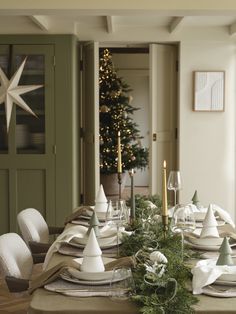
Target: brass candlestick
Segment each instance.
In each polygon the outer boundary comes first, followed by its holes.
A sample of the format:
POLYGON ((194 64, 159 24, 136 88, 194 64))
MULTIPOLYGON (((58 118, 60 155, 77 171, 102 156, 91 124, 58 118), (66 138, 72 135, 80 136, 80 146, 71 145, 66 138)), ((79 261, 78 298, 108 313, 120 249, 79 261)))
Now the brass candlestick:
POLYGON ((168 228, 168 215, 162 215, 162 221, 164 234, 164 238, 168 237, 167 236, 168 228))
POLYGON ((121 200, 121 191, 122 177, 120 172, 118 172, 118 178, 119 192, 119 200, 121 200))

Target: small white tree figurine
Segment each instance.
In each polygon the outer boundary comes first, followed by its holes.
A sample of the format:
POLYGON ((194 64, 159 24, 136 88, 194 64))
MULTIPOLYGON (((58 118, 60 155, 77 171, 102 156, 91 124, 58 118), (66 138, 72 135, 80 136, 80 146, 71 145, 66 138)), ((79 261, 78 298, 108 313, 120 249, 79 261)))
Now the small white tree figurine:
POLYGON ((94 211, 89 222, 89 227, 86 234, 88 237, 92 228, 93 228, 95 233, 96 237, 99 237, 100 235, 99 224, 99 220, 98 220, 96 212, 94 211))
POLYGON ((195 190, 195 192, 192 198, 192 204, 193 204, 198 208, 200 204, 198 197, 197 190, 195 190))
POLYGON ((100 248, 93 228, 92 228, 86 245, 83 252, 83 261, 81 267, 81 271, 86 272, 102 272, 105 270, 101 255, 102 255, 102 252, 100 248))
POLYGON ((103 185, 100 185, 100 187, 95 200, 95 208, 94 210, 98 212, 106 212, 107 208, 107 199, 104 192, 103 185))
POLYGON ((215 237, 215 238, 220 236, 219 235, 217 227, 218 225, 212 209, 212 205, 210 204, 207 211, 205 218, 203 222, 203 227, 200 236, 200 238, 215 237))
POLYGON ((234 263, 231 256, 232 252, 232 250, 229 244, 227 237, 225 237, 223 241, 219 250, 220 254, 217 261, 216 265, 226 265, 230 266, 234 265, 234 263))

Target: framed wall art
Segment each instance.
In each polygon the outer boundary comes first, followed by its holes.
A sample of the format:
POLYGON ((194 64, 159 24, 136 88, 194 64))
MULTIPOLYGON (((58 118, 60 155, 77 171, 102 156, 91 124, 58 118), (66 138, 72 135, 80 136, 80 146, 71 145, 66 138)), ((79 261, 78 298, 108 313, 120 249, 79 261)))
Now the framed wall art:
POLYGON ((220 112, 224 111, 225 99, 225 71, 194 71, 194 100, 193 111, 216 111, 220 112))

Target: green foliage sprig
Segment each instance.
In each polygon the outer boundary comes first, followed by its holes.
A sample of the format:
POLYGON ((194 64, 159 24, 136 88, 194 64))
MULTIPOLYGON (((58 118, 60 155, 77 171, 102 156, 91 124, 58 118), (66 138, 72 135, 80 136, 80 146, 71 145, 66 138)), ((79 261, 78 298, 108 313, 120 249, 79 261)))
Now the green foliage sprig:
MULTIPOLYGON (((164 236, 160 213, 161 207, 161 199, 157 196, 151 196, 151 197, 136 195, 136 220, 133 226, 134 230, 131 236, 124 236, 122 247, 122 255, 136 255, 137 265, 133 273, 136 286, 136 293, 133 300, 139 304, 141 313, 145 314, 174 313, 188 314, 195 313, 191 306, 197 302, 197 298, 193 296, 187 287, 191 280, 191 272, 186 263, 182 261, 181 250, 181 239, 179 235, 173 234, 170 230, 165 238, 164 236), (159 277, 159 270, 152 272, 147 271, 146 266, 151 262, 149 258, 151 252, 158 251, 165 255, 168 261, 165 267, 165 272, 159 277), (150 209, 150 203, 146 201, 150 201, 158 207, 150 209), (152 219, 148 219, 151 213, 152 219)), ((191 250, 185 249, 185 258, 191 257, 191 250)))

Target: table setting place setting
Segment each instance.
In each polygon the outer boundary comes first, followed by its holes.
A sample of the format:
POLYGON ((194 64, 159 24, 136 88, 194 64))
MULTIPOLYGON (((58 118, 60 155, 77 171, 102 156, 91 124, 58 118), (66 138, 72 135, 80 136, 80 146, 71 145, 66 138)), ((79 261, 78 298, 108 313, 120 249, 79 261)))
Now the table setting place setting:
POLYGON ((171 228, 173 232, 181 233, 182 237, 182 250, 184 245, 193 250, 199 253, 197 264, 191 270, 192 276, 192 294, 203 294, 216 297, 236 297, 236 234, 235 225, 230 216, 225 210, 214 204, 210 204, 208 208, 201 206, 198 198, 197 191, 195 191, 191 204, 184 205, 178 204, 173 208, 171 208, 169 213, 172 218, 171 224, 171 228))
POLYGON ((101 184, 95 200, 95 206, 83 206, 76 208, 72 214, 66 218, 64 231, 49 248, 43 266, 43 272, 31 282, 29 292, 33 292, 39 288, 43 288, 49 292, 75 297, 109 297, 115 301, 126 300, 132 301, 140 307, 143 313, 168 313, 172 313, 173 304, 176 311, 187 313, 195 313, 193 306, 203 299, 198 295, 204 294, 210 297, 225 298, 231 298, 236 297, 236 235, 235 224, 227 211, 214 203, 206 207, 201 205, 196 190, 190 204, 178 204, 176 196, 177 186, 166 181, 166 161, 163 165, 163 176, 162 197, 133 195, 128 203, 131 209, 127 207, 126 202, 120 198, 116 201, 108 201, 101 184), (167 196, 167 189, 173 190, 174 185, 175 201, 173 208, 168 205, 167 196))
POLYGON ((59 235, 48 251, 43 266, 44 272, 31 282, 29 291, 32 292, 39 287, 43 287, 47 290, 71 296, 78 296, 82 297, 95 296, 109 296, 116 299, 126 299, 134 290, 134 283, 132 275, 132 269, 135 265, 135 260, 132 256, 120 257, 119 252, 123 234, 129 236, 132 232, 124 230, 129 218, 129 210, 124 200, 111 201, 107 201, 102 185, 101 185, 95 201, 95 206, 83 206, 76 209, 65 221, 66 227, 63 233, 59 235), (62 262, 48 269, 49 263, 54 253, 57 253, 77 258, 62 262))
POLYGON ((100 248, 101 248, 103 257, 115 257, 119 256, 119 248, 122 243, 122 236, 131 234, 131 232, 124 229, 129 220, 129 210, 124 200, 110 201, 108 202, 103 189, 103 186, 101 185, 97 194, 95 202, 95 206, 82 206, 76 209, 70 216, 65 219, 65 229, 62 234, 60 234, 50 248, 46 256, 44 264, 44 270, 47 266, 48 262, 54 253, 57 252, 64 255, 68 255, 78 257, 82 257, 84 248, 87 242, 91 229, 94 229, 100 248), (86 220, 86 226, 84 223, 86 220))

